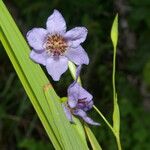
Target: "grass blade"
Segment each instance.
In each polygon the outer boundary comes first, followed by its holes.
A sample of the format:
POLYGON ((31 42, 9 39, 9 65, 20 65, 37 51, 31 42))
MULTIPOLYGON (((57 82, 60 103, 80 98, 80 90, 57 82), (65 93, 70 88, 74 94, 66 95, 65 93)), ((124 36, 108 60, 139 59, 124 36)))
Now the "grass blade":
POLYGON ((43 87, 49 83, 49 82, 45 75, 40 66, 32 62, 29 57, 30 49, 19 30, 18 29, 14 21, 1 0, 0 3, 0 22, 1 34, 0 39, 13 65, 23 86, 31 101, 41 121, 55 148, 56 149, 74 150, 82 148, 83 150, 87 150, 88 148, 86 144, 81 141, 83 141, 75 130, 70 124, 66 118, 64 113, 60 104, 59 98, 55 92, 52 86, 51 87, 48 91, 49 95, 49 101, 45 94, 43 90, 43 87), (59 120, 59 119, 61 119, 61 124, 59 120), (59 111, 59 115, 58 117, 58 113, 59 111), (59 125, 60 127, 57 126, 59 125))
POLYGON ((93 150, 102 150, 102 149, 96 138, 93 133, 87 125, 84 126, 84 127, 87 134, 89 140, 91 144, 93 150))
POLYGON ((30 87, 26 81, 25 77, 24 79, 24 74, 21 70, 21 69, 16 60, 14 54, 13 56, 12 50, 5 36, 2 31, 1 29, 0 32, 0 39, 5 49, 6 50, 9 57, 12 62, 13 65, 16 70, 17 73, 27 93, 30 98, 31 102, 33 105, 40 119, 41 120, 46 131, 56 149, 60 149, 60 145, 58 141, 57 141, 55 136, 47 120, 46 116, 45 116, 43 111, 42 110, 42 109, 37 101, 35 96, 31 91, 30 87))

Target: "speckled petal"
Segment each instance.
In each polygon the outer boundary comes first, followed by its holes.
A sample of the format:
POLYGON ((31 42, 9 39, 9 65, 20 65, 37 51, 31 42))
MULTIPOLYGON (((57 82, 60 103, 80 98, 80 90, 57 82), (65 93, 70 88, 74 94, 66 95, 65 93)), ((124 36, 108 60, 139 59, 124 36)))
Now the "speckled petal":
POLYGON ((86 102, 86 98, 85 100, 85 104, 83 101, 83 103, 79 102, 77 103, 76 108, 81 109, 85 111, 86 111, 90 110, 93 106, 93 101, 91 100, 90 102, 86 102))
POLYGON ((28 31, 27 36, 26 34, 27 40, 30 46, 34 49, 38 51, 43 51, 44 49, 43 45, 47 35, 47 30, 46 30, 42 28, 33 28, 32 30, 28 31))
POLYGON ((53 14, 49 16, 48 20, 47 18, 47 24, 46 22, 48 32, 54 34, 55 33, 64 34, 66 31, 66 23, 63 17, 59 11, 58 10, 54 10, 53 14))
POLYGON ((87 36, 88 30, 84 27, 76 27, 72 29, 66 32, 67 33, 63 36, 68 40, 70 46, 73 47, 77 47, 82 43, 84 42, 87 36))
POLYGON ((83 46, 79 46, 75 48, 71 48, 71 46, 66 53, 66 57, 71 61, 75 63, 77 65, 87 64, 85 65, 89 64, 89 58, 87 54, 83 48, 81 47, 83 46))
POLYGON ((68 69, 68 59, 66 57, 62 56, 60 56, 56 58, 52 56, 53 57, 49 57, 46 62, 46 68, 49 74, 53 79, 54 81, 58 81, 63 73, 68 69))
POLYGON ((46 60, 48 57, 47 53, 45 51, 40 53, 35 52, 37 51, 32 50, 30 54, 30 58, 37 63, 41 64, 45 66, 46 64, 46 60))
POLYGON ((92 100, 93 98, 93 96, 83 88, 77 83, 74 84, 74 85, 68 88, 68 94, 71 95, 75 94, 75 92, 78 97, 78 99, 82 99, 86 98, 87 103, 88 102, 92 100))
POLYGON ((86 112, 84 112, 84 111, 80 109, 77 109, 73 111, 73 114, 79 116, 86 122, 89 124, 99 126, 100 124, 96 122, 95 122, 90 118, 87 116, 86 112))

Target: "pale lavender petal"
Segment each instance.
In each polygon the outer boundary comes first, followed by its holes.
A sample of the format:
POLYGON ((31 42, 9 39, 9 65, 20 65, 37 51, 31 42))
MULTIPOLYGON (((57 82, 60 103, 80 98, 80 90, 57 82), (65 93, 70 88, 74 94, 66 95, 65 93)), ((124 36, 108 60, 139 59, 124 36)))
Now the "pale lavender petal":
POLYGON ((68 41, 70 46, 72 47, 76 47, 80 45, 81 42, 82 44, 85 40, 87 36, 88 30, 84 27, 76 27, 72 29, 67 32, 66 33, 64 36, 68 41))
POLYGON ((32 50, 30 54, 30 58, 37 63, 41 64, 45 66, 46 65, 46 61, 49 56, 48 55, 45 51, 40 53, 35 52, 37 51, 32 50))
POLYGON ((66 115, 66 116, 70 122, 73 122, 72 115, 69 108, 65 105, 67 104, 62 104, 63 109, 66 115))
POLYGON ((42 28, 33 28, 32 30, 28 31, 27 35, 26 35, 29 45, 34 49, 38 51, 43 51, 44 49, 43 45, 47 35, 47 30, 46 30, 42 28))
POLYGON ((58 81, 63 73, 68 69, 68 60, 67 58, 63 56, 59 56, 58 58, 53 57, 49 57, 46 62, 46 68, 49 74, 53 79, 54 81, 58 81))
POLYGON ((68 91, 68 104, 70 108, 75 108, 78 102, 78 94, 76 93, 71 92, 73 91, 68 91))
POLYGON ((86 107, 83 108, 84 111, 86 111, 90 110, 93 106, 93 100, 92 100, 88 103, 87 103, 86 107))
POLYGON ((89 107, 91 108, 92 106, 88 106, 88 103, 93 99, 93 96, 83 88, 77 83, 76 82, 73 86, 69 86, 67 93, 68 91, 68 104, 70 108, 74 108, 77 107, 78 103, 78 100, 81 99, 85 99, 85 102, 87 105, 85 105, 85 110, 88 110, 89 107))
POLYGON ((73 62, 77 65, 87 64, 85 65, 89 64, 89 58, 87 54, 83 48, 81 47, 83 46, 79 46, 75 48, 71 48, 71 46, 66 53, 67 54, 65 54, 68 59, 73 62))
POLYGON ((81 109, 85 111, 86 111, 90 110, 93 106, 93 101, 92 100, 88 102, 86 99, 84 100, 82 101, 84 102, 81 102, 82 100, 81 101, 79 100, 76 106, 76 108, 81 109))
POLYGON ((86 101, 89 102, 93 99, 93 96, 83 88, 77 83, 75 83, 74 86, 68 88, 68 94, 71 95, 76 94, 78 98, 78 99, 82 99, 86 98, 86 101))
POLYGON ((77 82, 79 75, 80 77, 81 68, 82 70, 82 65, 79 65, 76 69, 76 80, 77 82))
POLYGON ((54 10, 53 14, 48 17, 50 18, 48 18, 46 23, 47 27, 47 30, 50 32, 48 33, 53 33, 51 34, 55 33, 64 34, 66 31, 66 23, 63 17, 59 11, 58 10, 54 10))
POLYGON ((96 122, 95 122, 90 118, 87 116, 86 112, 84 112, 84 111, 80 109, 77 109, 73 111, 73 114, 79 116, 86 122, 89 124, 99 126, 100 124, 96 122))

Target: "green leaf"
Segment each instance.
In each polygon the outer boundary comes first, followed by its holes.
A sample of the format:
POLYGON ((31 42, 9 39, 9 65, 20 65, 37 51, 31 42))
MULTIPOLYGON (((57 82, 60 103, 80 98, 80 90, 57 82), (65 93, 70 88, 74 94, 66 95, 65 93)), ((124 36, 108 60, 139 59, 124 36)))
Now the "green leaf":
POLYGON ((117 46, 118 38, 118 14, 117 14, 114 20, 111 31, 111 39, 115 48, 117 46))
MULTIPOLYGON (((78 119, 75 117, 73 117, 74 124, 72 124, 75 129, 78 133, 81 139, 83 139, 83 142, 86 142, 86 138, 85 132, 83 126, 79 120, 80 119, 78 119)), ((86 144, 88 143, 84 143, 86 144)))
POLYGON ((19 30, 18 29, 14 21, 2 1, 0 1, 0 39, 13 65, 24 88, 31 101, 31 102, 39 117, 45 129, 55 148, 56 149, 74 150, 82 148, 83 150, 87 150, 88 148, 84 141, 83 140, 79 134, 69 122, 65 116, 65 115, 62 109, 60 99, 55 92, 53 88, 50 84, 47 78, 42 70, 40 66, 31 61, 29 57, 30 51, 30 49, 19 30), (48 84, 48 94, 46 97, 43 87, 48 84))
POLYGON ((118 104, 117 99, 117 93, 116 95, 116 99, 115 97, 114 105, 113 118, 113 128, 115 132, 115 133, 119 134, 120 128, 120 113, 118 104))
MULTIPOLYGON (((74 132, 75 132, 75 130, 71 130, 71 126, 68 120, 67 120, 60 102, 60 98, 58 98, 58 96, 56 101, 50 101, 50 99, 49 98, 53 96, 54 98, 55 96, 56 95, 52 95, 51 92, 51 85, 49 84, 44 87, 44 92, 47 102, 48 107, 49 105, 49 110, 51 111, 52 117, 52 121, 54 122, 55 126, 59 132, 60 136, 59 134, 60 139, 64 140, 63 141, 63 144, 67 145, 63 148, 70 150, 68 149, 77 149, 82 148, 80 149, 85 149, 86 145, 83 145, 86 143, 84 142, 85 138, 83 141, 84 143, 79 147, 80 142, 74 138, 75 141, 72 144, 71 142, 69 147, 69 142, 70 142, 69 140, 65 140, 67 135, 69 139, 69 134, 67 133, 74 132), (67 130, 68 132, 65 131, 67 130), (74 144, 75 143, 77 144, 74 144)), ((76 134, 78 139, 82 140, 83 139, 79 138, 79 134, 76 134)), ((55 132, 57 132, 56 130, 55 132)), ((78 133, 77 131, 76 133, 78 133)), ((87 148, 88 150, 88 147, 87 148)))
POLYGON ((22 139, 18 144, 18 148, 20 149, 35 150, 49 150, 53 149, 52 145, 44 142, 40 140, 41 141, 38 141, 34 139, 27 137, 29 138, 22 139))
POLYGON ((102 149, 96 138, 93 133, 87 125, 84 126, 84 127, 87 134, 89 140, 91 144, 93 150, 102 150, 102 149))
MULTIPOLYGON (((40 100, 44 100, 42 95, 40 93, 42 88, 40 88, 41 83, 38 85, 38 80, 42 80, 36 77, 37 76, 31 78, 32 81, 31 84, 29 83, 28 78, 27 80, 26 75, 30 75, 34 76, 34 74, 35 72, 32 74, 28 70, 25 72, 24 73, 16 58, 13 52, 13 50, 8 42, 8 41, 1 28, 0 29, 0 39, 11 61, 23 85, 25 90, 29 97, 40 119, 41 120, 44 127, 53 144, 55 148, 60 149, 61 146, 60 145, 56 138, 50 125, 47 119, 43 110, 45 108, 44 103, 40 104, 38 101, 40 100), (37 98, 33 91, 34 90, 36 93, 36 89, 37 91, 39 90, 38 94, 39 98, 39 100, 37 98), (31 85, 32 85, 34 87, 33 90, 32 91, 31 85), (36 80, 37 82, 35 82, 36 80), (43 106, 43 109, 42 108, 43 106)), ((36 65, 35 68, 27 61, 24 65, 28 65, 29 69, 30 67, 35 71, 36 65)), ((44 75, 42 71, 43 70, 37 70, 37 73, 39 73, 39 75, 44 75)), ((2 17, 1 8, 1 1, 0 4, 0 20, 2 20, 1 15, 2 17)), ((17 48, 15 48, 14 49, 16 53, 17 48)), ((9 28, 11 26, 7 24, 9 28)), ((24 53, 22 53, 22 56, 24 56, 24 53)), ((23 59, 21 56, 20 60, 23 59)), ((38 69, 40 69, 39 67, 38 65, 38 69)), ((12 31, 7 31, 10 32, 12 31)), ((21 39, 20 37, 20 39, 19 42, 21 39)), ((15 46, 17 47, 17 45, 15 46)), ((6 31, 5 32, 6 34, 6 31)), ((48 80, 47 81, 48 83, 48 80)), ((43 83, 42 84, 43 86, 43 83)))

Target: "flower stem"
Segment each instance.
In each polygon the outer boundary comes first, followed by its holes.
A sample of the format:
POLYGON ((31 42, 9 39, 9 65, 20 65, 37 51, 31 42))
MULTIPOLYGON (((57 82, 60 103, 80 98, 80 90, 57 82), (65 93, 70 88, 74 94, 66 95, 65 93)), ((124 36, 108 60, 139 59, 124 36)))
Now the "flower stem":
POLYGON ((116 134, 115 136, 117 144, 118 150, 122 150, 121 146, 120 137, 120 136, 116 134))
MULTIPOLYGON (((112 85, 113 85, 113 101, 115 101, 116 98, 115 71, 116 70, 116 47, 114 47, 114 54, 113 54, 113 73, 112 73, 112 85)), ((115 103, 115 102, 114 102, 115 103)))
POLYGON ((114 130, 112 126, 107 120, 104 115, 99 111, 101 110, 98 110, 98 109, 94 104, 93 107, 102 118, 104 121, 108 126, 111 130, 115 137, 117 144, 118 150, 122 150, 121 145, 119 133, 118 135, 114 130))
POLYGON ((99 111, 101 110, 98 110, 98 109, 94 104, 93 107, 102 118, 104 121, 106 123, 113 133, 115 136, 115 134, 114 130, 112 126, 107 120, 104 115, 99 111))

